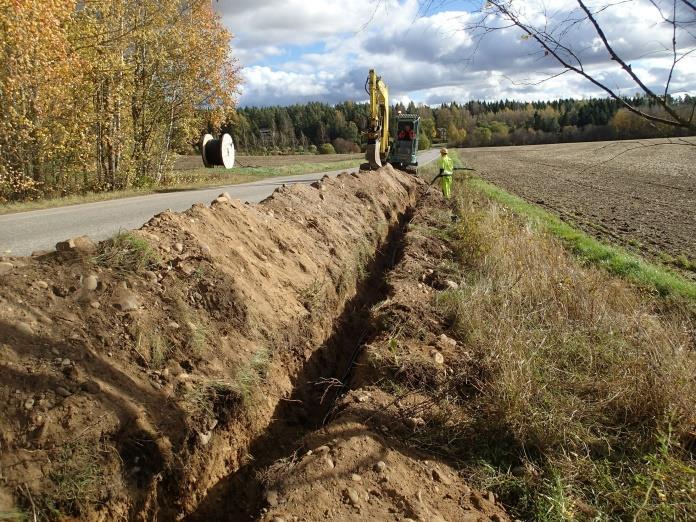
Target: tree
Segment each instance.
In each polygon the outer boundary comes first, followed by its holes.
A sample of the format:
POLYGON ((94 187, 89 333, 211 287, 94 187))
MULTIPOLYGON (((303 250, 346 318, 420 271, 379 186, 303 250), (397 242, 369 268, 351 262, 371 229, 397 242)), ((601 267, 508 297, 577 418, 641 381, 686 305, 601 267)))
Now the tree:
POLYGON ((611 41, 599 21, 599 15, 608 9, 631 9, 628 5, 638 0, 629 0, 615 3, 605 2, 591 6, 587 0, 576 0, 577 7, 569 12, 560 20, 540 5, 538 11, 531 16, 525 14, 530 2, 518 0, 488 0, 474 22, 465 27, 480 37, 514 26, 523 31, 522 39, 534 42, 543 56, 550 56, 564 68, 552 78, 570 71, 580 75, 610 96, 626 109, 651 122, 669 125, 696 131, 695 115, 696 103, 692 104, 689 111, 683 112, 676 107, 670 91, 676 70, 687 64, 684 59, 696 51, 690 26, 696 22, 696 5, 690 0, 647 0, 655 9, 656 17, 669 26, 672 34, 670 48, 661 50, 669 52, 671 59, 670 71, 659 91, 648 86, 647 80, 634 70, 629 62, 617 52, 615 42, 611 41), (583 26, 590 26, 596 35, 596 40, 603 48, 607 57, 620 69, 650 103, 664 109, 664 116, 656 115, 644 110, 629 99, 622 97, 611 84, 586 66, 583 49, 575 47, 572 36, 583 26))

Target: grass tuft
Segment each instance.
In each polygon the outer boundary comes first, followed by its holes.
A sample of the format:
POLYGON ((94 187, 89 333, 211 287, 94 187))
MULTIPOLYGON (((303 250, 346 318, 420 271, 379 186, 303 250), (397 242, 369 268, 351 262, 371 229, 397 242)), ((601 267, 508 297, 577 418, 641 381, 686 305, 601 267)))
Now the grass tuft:
POLYGON ((142 271, 152 265, 156 264, 160 261, 156 252, 146 239, 132 232, 121 232, 113 238, 103 243, 101 247, 101 252, 95 257, 95 262, 99 265, 121 271, 132 271, 137 272, 142 271))

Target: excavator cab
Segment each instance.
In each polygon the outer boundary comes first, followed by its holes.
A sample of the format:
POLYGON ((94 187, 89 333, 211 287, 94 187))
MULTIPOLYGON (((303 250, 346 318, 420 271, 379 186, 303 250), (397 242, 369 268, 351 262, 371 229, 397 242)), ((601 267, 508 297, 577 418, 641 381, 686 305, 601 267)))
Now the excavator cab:
POLYGON ((420 116, 409 114, 398 114, 396 117, 396 136, 392 143, 390 150, 389 162, 395 167, 400 169, 415 170, 408 167, 418 167, 418 158, 417 158, 419 138, 420 116))

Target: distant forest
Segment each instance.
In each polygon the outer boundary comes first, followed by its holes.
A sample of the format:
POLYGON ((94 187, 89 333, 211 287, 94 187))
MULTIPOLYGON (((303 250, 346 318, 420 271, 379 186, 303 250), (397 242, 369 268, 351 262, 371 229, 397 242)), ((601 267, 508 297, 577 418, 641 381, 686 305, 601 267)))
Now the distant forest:
MULTIPOLYGON (((397 104, 392 110, 421 115, 421 148, 429 148, 434 142, 445 142, 452 146, 470 147, 531 144, 679 136, 687 135, 689 131, 653 124, 622 107, 619 101, 607 98, 578 100, 570 99, 526 103, 513 101, 473 101, 462 104, 454 102, 436 107, 397 104)), ((237 109, 228 120, 223 129, 232 134, 238 149, 248 153, 272 154, 306 152, 359 152, 364 145, 361 130, 367 126, 368 104, 346 102, 333 106, 317 102, 283 107, 246 107, 237 109)), ((687 115, 693 110, 696 98, 687 96, 675 100, 678 109, 687 115)), ((663 111, 639 97, 630 100, 646 113, 661 115, 663 111)))

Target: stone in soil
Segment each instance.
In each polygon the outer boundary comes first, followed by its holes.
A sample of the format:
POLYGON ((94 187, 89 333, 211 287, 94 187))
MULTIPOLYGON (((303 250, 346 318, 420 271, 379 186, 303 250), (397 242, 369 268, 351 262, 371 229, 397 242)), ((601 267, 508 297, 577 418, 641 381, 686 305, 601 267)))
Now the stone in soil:
POLYGON ((88 291, 93 291, 97 289, 98 284, 98 280, 96 276, 92 275, 89 275, 83 279, 82 284, 82 288, 88 291))
POLYGON ((279 501, 279 495, 277 491, 273 490, 270 490, 266 492, 265 497, 265 501, 267 505, 271 507, 275 507, 278 505, 279 501))
POLYGON ((15 266, 11 263, 7 262, 0 262, 0 275, 5 275, 9 273, 14 267, 15 266))
POLYGON ((97 250, 97 245, 90 239, 86 236, 80 236, 56 243, 56 250, 60 252, 72 252, 86 255, 95 253, 97 250))
POLYGON ((443 472, 438 469, 439 468, 433 468, 432 473, 433 479, 445 485, 450 485, 452 484, 452 480, 443 472))
POLYGON ((112 299, 113 306, 123 312, 135 310, 139 307, 139 302, 137 296, 132 292, 126 288, 118 287, 114 293, 112 299))

